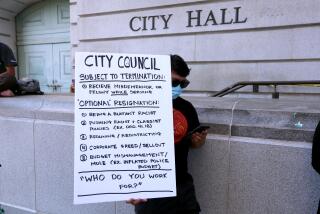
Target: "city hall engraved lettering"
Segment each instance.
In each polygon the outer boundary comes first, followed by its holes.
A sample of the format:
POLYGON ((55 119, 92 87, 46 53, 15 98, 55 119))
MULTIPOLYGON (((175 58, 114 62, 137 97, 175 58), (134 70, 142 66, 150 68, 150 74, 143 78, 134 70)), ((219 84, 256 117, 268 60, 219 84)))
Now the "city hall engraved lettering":
MULTIPOLYGON (((181 23, 184 27, 189 28, 197 27, 216 26, 221 25, 242 24, 247 22, 248 18, 244 16, 241 12, 242 7, 235 7, 231 8, 222 8, 214 10, 191 10, 185 11, 186 16, 185 17, 185 22, 181 23)), ((162 15, 142 16, 135 16, 129 19, 129 27, 132 31, 136 32, 145 31, 154 31, 164 29, 170 29, 170 25, 175 14, 160 14, 162 15)))

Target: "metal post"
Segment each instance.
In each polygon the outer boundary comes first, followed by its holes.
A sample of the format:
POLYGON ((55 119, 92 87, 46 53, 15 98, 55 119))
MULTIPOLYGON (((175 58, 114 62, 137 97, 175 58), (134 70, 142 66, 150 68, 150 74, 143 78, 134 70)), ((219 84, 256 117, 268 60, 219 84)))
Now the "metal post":
POLYGON ((258 93, 259 91, 259 85, 253 85, 253 93, 258 93))
POLYGON ((272 98, 275 99, 279 99, 279 92, 277 92, 277 85, 274 85, 274 92, 272 94, 272 98))

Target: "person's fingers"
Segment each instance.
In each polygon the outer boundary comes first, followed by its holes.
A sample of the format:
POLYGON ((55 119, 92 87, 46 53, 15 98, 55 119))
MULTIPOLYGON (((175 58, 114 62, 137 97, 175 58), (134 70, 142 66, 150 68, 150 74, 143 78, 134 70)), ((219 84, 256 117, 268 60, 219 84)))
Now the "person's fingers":
POLYGON ((195 132, 193 135, 193 136, 197 136, 202 137, 200 136, 205 136, 209 133, 207 132, 209 131, 205 130, 201 132, 195 132))
POLYGON ((193 134, 192 137, 196 138, 201 136, 201 134, 196 132, 196 133, 193 134))
POLYGON ((208 133, 203 133, 202 135, 201 133, 201 138, 206 138, 207 134, 208 133))
POLYGON ((192 135, 192 140, 194 143, 198 143, 202 142, 206 139, 207 133, 194 133, 194 135, 192 135))
POLYGON ((147 201, 147 199, 130 199, 125 202, 133 205, 137 205, 143 203, 147 201))
POLYGON ((9 89, 1 92, 0 91, 0 96, 6 97, 10 97, 14 96, 14 93, 10 90, 9 89))
POLYGON ((206 132, 202 132, 200 133, 196 133, 195 132, 194 137, 201 138, 206 137, 207 133, 206 132))
POLYGON ((130 200, 126 200, 126 203, 132 203, 133 199, 128 199, 130 200))
POLYGON ((144 199, 137 199, 139 200, 134 200, 133 205, 137 205, 145 202, 147 201, 144 199))

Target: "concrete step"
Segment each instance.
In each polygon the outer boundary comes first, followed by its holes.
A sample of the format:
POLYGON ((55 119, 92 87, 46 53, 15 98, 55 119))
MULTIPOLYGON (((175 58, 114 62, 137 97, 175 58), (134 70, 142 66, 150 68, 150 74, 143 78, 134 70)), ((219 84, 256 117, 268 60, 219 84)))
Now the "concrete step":
POLYGON ((312 142, 315 127, 320 119, 320 106, 318 102, 287 101, 275 100, 247 99, 239 99, 233 98, 229 99, 225 98, 205 98, 205 99, 193 97, 189 99, 196 107, 199 114, 200 121, 203 123, 208 124, 212 127, 209 132, 213 134, 258 138, 281 140, 312 142))
POLYGON ((231 131, 231 136, 235 136, 250 137, 254 138, 273 139, 278 140, 295 141, 299 141, 312 142, 313 137, 314 129, 300 129, 292 128, 270 127, 266 127, 260 126, 262 127, 251 125, 245 125, 237 124, 232 126, 231 131))

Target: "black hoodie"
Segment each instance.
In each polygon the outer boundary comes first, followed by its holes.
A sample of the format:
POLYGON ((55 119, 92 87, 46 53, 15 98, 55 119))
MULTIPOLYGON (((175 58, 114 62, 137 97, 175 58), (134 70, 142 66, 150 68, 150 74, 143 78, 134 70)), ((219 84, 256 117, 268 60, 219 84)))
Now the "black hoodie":
POLYGON ((312 165, 315 170, 320 174, 320 120, 316 128, 313 139, 312 156, 312 165))

